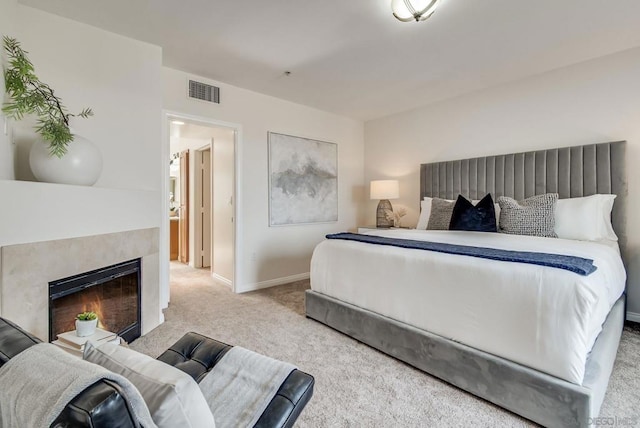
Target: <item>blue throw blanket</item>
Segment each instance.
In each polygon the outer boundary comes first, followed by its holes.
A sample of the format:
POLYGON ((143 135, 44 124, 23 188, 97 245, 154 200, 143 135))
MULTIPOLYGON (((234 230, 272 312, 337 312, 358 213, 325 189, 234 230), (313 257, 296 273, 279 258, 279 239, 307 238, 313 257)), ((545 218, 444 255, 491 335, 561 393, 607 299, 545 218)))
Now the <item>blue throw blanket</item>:
POLYGON ((593 264, 593 260, 574 256, 545 253, 518 251, 470 246, 423 241, 402 239, 350 233, 327 234, 326 239, 340 239, 380 245, 384 245, 412 249, 417 249, 450 254, 461 255, 500 261, 531 264, 567 270, 586 277, 598 268, 593 264))

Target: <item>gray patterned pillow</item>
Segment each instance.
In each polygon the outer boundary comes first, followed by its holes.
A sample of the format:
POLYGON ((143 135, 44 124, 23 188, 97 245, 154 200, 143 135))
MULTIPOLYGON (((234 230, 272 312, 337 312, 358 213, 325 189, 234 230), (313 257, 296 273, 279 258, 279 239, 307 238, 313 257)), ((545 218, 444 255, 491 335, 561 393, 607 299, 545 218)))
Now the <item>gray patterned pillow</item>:
POLYGON ((433 198, 431 204, 431 211, 427 227, 427 230, 449 230, 449 226, 456 201, 451 201, 438 198, 433 198))
POLYGON ((511 198, 503 196, 498 197, 497 201, 500 207, 499 232, 503 233, 547 237, 558 237, 554 231, 555 221, 555 207, 558 197, 558 193, 549 193, 541 195, 534 196, 521 201, 517 201, 511 198))

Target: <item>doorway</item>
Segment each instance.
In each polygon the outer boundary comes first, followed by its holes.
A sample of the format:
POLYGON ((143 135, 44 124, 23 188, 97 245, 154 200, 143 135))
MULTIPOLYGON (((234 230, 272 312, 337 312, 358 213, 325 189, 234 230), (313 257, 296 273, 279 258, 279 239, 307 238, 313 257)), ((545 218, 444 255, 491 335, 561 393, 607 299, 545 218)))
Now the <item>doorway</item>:
MULTIPOLYGON (((185 242, 188 261, 183 260, 181 250, 179 260, 195 268, 210 269, 212 275, 217 281, 234 289, 237 269, 236 226, 237 213, 236 194, 239 187, 237 177, 237 142, 240 131, 238 126, 180 114, 166 112, 165 116, 168 132, 166 153, 169 158, 169 170, 167 176, 167 203, 171 215, 167 223, 167 261, 172 248, 169 224, 174 221, 187 225, 179 228, 179 243, 185 242), (179 219, 172 220, 177 215, 179 219)), ((166 290, 167 302, 169 297, 168 285, 166 290)), ((167 275, 169 271, 167 263, 167 275)))

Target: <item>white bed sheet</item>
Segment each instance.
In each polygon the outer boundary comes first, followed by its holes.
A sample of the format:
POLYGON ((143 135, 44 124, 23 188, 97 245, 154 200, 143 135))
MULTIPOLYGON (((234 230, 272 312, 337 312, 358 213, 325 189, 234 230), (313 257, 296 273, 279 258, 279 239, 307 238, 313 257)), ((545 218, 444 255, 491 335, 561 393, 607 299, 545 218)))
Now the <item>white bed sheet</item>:
POLYGON ((535 369, 577 384, 583 383, 586 359, 612 306, 624 291, 626 275, 619 251, 611 246, 593 242, 474 232, 407 230, 381 230, 368 232, 374 235, 494 248, 564 254, 593 259, 598 269, 589 276, 583 276, 564 270, 534 265, 499 261, 341 240, 325 240, 316 247, 311 262, 311 288, 315 291, 535 369))

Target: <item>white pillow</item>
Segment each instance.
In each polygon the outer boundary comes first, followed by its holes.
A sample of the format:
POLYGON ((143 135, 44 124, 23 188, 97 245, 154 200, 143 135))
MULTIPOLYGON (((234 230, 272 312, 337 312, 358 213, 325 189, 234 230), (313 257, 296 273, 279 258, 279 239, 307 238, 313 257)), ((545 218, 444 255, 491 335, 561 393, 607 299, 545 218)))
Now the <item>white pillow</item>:
POLYGON ((421 201, 421 210, 416 229, 426 230, 428 223, 431 211, 431 204, 432 198, 428 197, 424 197, 423 201, 421 201))
POLYGON ((608 194, 598 194, 586 197, 560 199, 556 202, 555 215, 555 225, 554 230, 558 238, 594 241, 604 240, 617 241, 618 238, 613 229, 611 222, 611 212, 616 195, 608 194))
POLYGON ((178 427, 194 428, 199 427, 215 427, 214 418, 200 389, 194 379, 184 372, 170 365, 125 347, 109 343, 96 347, 89 343, 85 346, 84 359, 97 364, 125 377, 138 389, 145 401, 153 419, 159 428, 165 427, 169 428, 178 427))

